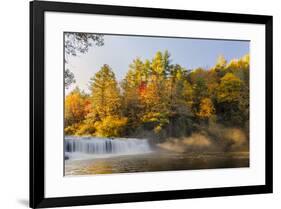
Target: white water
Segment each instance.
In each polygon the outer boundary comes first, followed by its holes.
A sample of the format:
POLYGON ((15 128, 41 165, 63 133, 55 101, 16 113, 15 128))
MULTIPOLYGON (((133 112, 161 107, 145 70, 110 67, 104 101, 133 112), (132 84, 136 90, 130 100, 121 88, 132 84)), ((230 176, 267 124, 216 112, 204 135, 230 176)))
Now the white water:
POLYGON ((108 157, 118 155, 127 155, 142 154, 151 152, 151 149, 149 145, 148 140, 144 139, 126 138, 113 138, 115 139, 107 138, 83 137, 65 136, 65 146, 66 156, 71 159, 76 159, 96 157, 108 157))

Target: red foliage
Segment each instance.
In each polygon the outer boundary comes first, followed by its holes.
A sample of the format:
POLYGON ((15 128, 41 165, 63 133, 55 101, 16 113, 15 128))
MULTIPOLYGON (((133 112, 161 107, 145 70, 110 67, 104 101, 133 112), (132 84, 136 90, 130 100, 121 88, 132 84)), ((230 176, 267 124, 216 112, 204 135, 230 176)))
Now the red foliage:
POLYGON ((144 94, 146 90, 147 86, 147 83, 144 81, 142 81, 138 89, 139 93, 140 94, 144 94))

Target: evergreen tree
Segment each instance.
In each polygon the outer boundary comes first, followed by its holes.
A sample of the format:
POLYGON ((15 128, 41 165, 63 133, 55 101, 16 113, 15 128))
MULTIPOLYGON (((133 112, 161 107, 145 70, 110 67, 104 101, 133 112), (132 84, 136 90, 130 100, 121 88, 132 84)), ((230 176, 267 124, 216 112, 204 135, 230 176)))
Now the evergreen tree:
POLYGON ((115 77, 114 73, 108 65, 104 65, 91 79, 90 85, 91 83, 91 85, 90 89, 92 93, 91 99, 92 101, 92 106, 95 112, 98 116, 101 119, 107 116, 114 115, 120 115, 120 105, 121 107, 120 93, 115 77))

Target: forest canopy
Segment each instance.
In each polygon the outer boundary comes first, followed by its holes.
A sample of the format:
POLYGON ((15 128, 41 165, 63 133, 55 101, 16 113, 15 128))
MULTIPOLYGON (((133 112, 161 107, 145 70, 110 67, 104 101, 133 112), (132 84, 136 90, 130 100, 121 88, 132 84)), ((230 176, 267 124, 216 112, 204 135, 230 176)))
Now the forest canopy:
POLYGON ((90 80, 90 93, 85 93, 77 87, 65 96, 65 135, 112 137, 133 137, 146 138, 158 141, 164 141, 170 137, 187 137, 197 132, 208 131, 208 135, 212 133, 208 127, 216 125, 228 128, 238 128, 248 135, 249 123, 249 68, 250 58, 249 53, 238 59, 234 59, 227 62, 223 56, 218 57, 217 62, 214 66, 207 69, 201 68, 187 69, 178 64, 172 64, 169 51, 159 52, 150 60, 133 59, 126 74, 122 81, 118 82, 113 69, 105 63, 100 69, 90 80))

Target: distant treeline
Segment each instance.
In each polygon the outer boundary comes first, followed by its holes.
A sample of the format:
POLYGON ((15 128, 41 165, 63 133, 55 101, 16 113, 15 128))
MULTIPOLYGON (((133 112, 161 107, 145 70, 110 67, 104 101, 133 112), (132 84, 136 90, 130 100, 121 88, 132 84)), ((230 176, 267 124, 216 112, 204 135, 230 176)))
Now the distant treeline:
POLYGON ((209 127, 209 124, 219 124, 225 127, 233 127, 238 128, 248 135, 249 117, 249 54, 239 59, 234 59, 227 62, 223 56, 219 57, 215 66, 208 69, 200 68, 189 70, 177 64, 171 64, 170 54, 166 51, 156 53, 152 60, 143 60, 136 58, 131 64, 125 77, 119 84, 116 80, 114 71, 110 66, 105 64, 90 80, 90 93, 88 94, 76 88, 65 97, 65 135, 86 135, 106 137, 146 137, 151 139, 164 140, 170 137, 185 137, 199 131, 203 127, 209 127))

